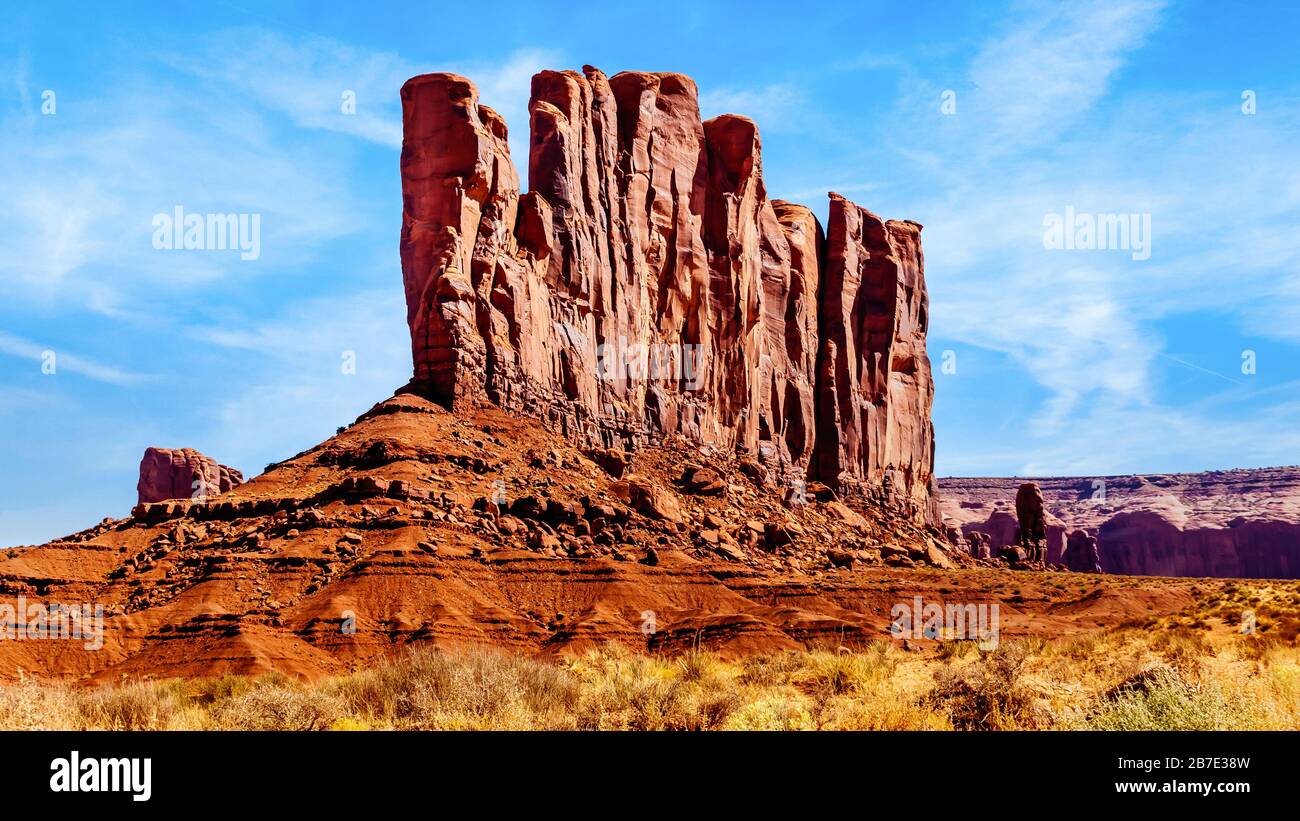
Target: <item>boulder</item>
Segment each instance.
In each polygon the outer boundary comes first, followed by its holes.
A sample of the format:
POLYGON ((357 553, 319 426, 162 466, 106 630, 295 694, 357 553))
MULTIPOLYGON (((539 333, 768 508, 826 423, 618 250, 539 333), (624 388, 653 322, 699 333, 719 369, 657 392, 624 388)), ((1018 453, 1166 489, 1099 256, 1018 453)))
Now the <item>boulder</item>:
POLYGON ((684 518, 674 494, 660 487, 644 477, 634 475, 612 484, 609 491, 648 518, 676 523, 684 522, 684 518))
POLYGON ((702 495, 724 495, 727 489, 727 485, 720 475, 713 469, 696 465, 689 465, 684 470, 678 481, 683 489, 691 493, 702 495))

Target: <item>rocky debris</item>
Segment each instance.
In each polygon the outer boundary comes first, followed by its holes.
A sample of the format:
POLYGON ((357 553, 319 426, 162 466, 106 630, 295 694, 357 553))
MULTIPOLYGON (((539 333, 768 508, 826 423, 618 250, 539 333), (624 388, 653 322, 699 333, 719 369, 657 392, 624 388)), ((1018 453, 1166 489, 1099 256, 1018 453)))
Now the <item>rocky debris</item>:
POLYGON ((209 457, 193 449, 169 449, 150 447, 145 450, 140 465, 137 491, 139 504, 176 500, 201 500, 224 493, 243 483, 243 476, 239 471, 217 463, 209 457))
POLYGON ((926 545, 924 553, 924 557, 927 564, 931 566, 947 569, 952 569, 955 565, 945 552, 936 545, 931 543, 926 545))
POLYGON ((770 471, 758 461, 750 457, 739 460, 738 467, 741 472, 761 487, 765 487, 771 484, 772 480, 770 471))
POLYGON ((914 568, 917 564, 910 556, 904 553, 895 553, 885 557, 885 562, 888 566, 898 568, 914 568))
POLYGON ((1098 543, 1097 538, 1082 530, 1075 530, 1070 533, 1063 559, 1064 564, 1067 569, 1074 572, 1095 573, 1102 573, 1098 543))
POLYGON ((700 495, 724 495, 727 488, 726 483, 716 471, 710 468, 697 465, 687 465, 677 483, 687 492, 700 495))
MULTIPOLYGON (((521 192, 502 117, 479 102, 473 83, 453 73, 413 77, 402 89, 404 139, 401 164, 404 206, 401 251, 414 363, 412 389, 454 409, 487 400, 515 413, 540 417, 574 441, 607 456, 676 434, 752 460, 744 473, 760 483, 815 478, 850 492, 896 505, 917 521, 935 523, 930 369, 925 350, 928 308, 917 223, 884 221, 837 195, 831 195, 831 221, 825 234, 808 208, 767 198, 762 172, 761 139, 753 121, 733 114, 701 121, 695 82, 681 74, 625 72, 610 78, 588 65, 581 71, 542 71, 531 81, 529 191, 521 192)), ((615 476, 627 474, 629 466, 599 455, 591 457, 615 476)))
POLYGON ((805 506, 809 503, 809 498, 801 484, 796 484, 786 489, 781 501, 785 506, 793 509, 805 506))
POLYGON ((835 548, 826 551, 826 557, 830 564, 836 567, 848 568, 851 569, 855 565, 857 560, 855 555, 849 551, 835 548))
POLYGON ((838 501, 838 498, 834 490, 821 482, 809 481, 804 484, 802 488, 803 494, 809 499, 820 502, 838 501))
POLYGON ((824 503, 825 509, 830 512, 833 516, 851 527, 864 528, 868 527, 868 522, 861 514, 839 501, 831 501, 824 503))
POLYGON ((747 558, 747 554, 733 540, 724 536, 713 545, 713 549, 724 559, 735 562, 742 562, 747 558))
POLYGON ((781 548, 791 544, 804 533, 803 528, 794 522, 778 522, 770 521, 764 524, 764 542, 771 549, 781 548))
MULTIPOLYGON (((174 500, 142 505, 139 516, 93 528, 80 543, 61 542, 9 554, 0 593, 92 598, 131 620, 106 632, 113 649, 93 674, 116 680, 121 672, 281 668, 336 669, 426 640, 456 640, 470 629, 494 645, 533 649, 578 647, 592 639, 644 645, 638 614, 655 609, 665 637, 680 619, 706 623, 701 639, 713 646, 752 646, 753 633, 736 640, 738 625, 763 629, 762 648, 819 641, 816 625, 831 622, 873 631, 878 615, 870 605, 909 568, 979 561, 949 554, 941 532, 918 524, 901 509, 873 504, 810 482, 800 507, 782 506, 778 485, 755 482, 741 466, 747 455, 706 449, 687 437, 674 437, 637 451, 637 471, 616 479, 538 422, 485 406, 465 413, 376 413, 345 429, 345 433, 206 503, 174 500), (678 483, 685 465, 706 466, 727 485, 724 495, 693 494, 678 483), (335 615, 316 615, 335 601, 355 607, 361 641, 340 648, 335 615), (572 610, 555 631, 546 628, 559 601, 572 610), (247 654, 227 640, 242 634, 256 640, 247 654), (478 459, 495 466, 486 476, 478 459), (62 579, 73 566, 80 578, 62 579)), ((962 584, 938 568, 915 579, 922 585, 962 584)), ((410 406, 432 403, 414 393, 391 400, 410 406)), ((38 658, 43 668, 59 668, 61 655, 38 658)))

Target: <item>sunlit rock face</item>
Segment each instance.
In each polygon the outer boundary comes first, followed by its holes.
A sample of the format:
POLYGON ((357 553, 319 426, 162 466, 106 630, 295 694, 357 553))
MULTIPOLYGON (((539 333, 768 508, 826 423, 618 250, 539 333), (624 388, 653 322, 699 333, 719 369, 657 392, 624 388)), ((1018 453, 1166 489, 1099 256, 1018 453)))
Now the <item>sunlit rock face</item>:
POLYGON ((502 118, 480 102, 472 81, 450 73, 413 77, 402 89, 405 134, 401 163, 404 208, 401 249, 414 361, 414 387, 448 407, 486 401, 542 419, 579 443, 628 449, 676 433, 707 446, 752 455, 788 483, 814 478, 841 490, 888 500, 924 521, 938 521, 933 478, 932 380, 924 343, 929 315, 918 224, 886 221, 832 193, 826 231, 806 207, 769 198, 763 181, 761 139, 754 121, 731 113, 702 122, 695 82, 682 74, 626 72, 610 77, 587 65, 582 71, 542 71, 531 81, 528 193, 522 193, 502 118))
POLYGON ((209 457, 193 449, 168 449, 151 447, 145 450, 140 466, 137 488, 138 504, 180 499, 191 499, 219 494, 243 483, 243 475, 237 470, 219 464, 209 457))

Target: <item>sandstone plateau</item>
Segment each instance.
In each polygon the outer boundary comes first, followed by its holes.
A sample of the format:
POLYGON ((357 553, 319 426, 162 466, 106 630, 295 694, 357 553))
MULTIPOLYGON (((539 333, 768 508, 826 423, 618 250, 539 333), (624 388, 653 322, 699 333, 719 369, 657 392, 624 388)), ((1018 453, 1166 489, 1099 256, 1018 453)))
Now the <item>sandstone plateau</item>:
MULTIPOLYGON (((1255 578, 1300 578, 1300 467, 1281 467, 1199 473, 1032 479, 1041 487, 1046 503, 1048 562, 1064 564, 1067 541, 1095 538, 1101 566, 1105 573, 1150 575, 1255 578)), ((967 533, 976 531, 988 534, 994 549, 1014 542, 1017 525, 1014 504, 1022 478, 950 478, 940 480, 945 523, 967 533)))

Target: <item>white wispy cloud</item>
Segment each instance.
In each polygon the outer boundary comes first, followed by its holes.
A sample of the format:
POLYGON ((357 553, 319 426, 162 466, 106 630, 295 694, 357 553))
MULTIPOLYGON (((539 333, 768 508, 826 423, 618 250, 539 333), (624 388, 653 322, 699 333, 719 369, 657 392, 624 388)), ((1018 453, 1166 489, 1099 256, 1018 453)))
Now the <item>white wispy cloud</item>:
POLYGON ((831 191, 847 196, 857 194, 866 194, 881 189, 881 184, 873 182, 840 182, 812 186, 800 189, 789 193, 781 192, 781 197, 790 201, 801 202, 813 200, 826 197, 831 191))
POLYGON ((971 65, 970 80, 976 92, 966 111, 986 112, 995 128, 990 146, 1005 150, 1011 146, 1055 137, 1086 116, 1094 104, 1105 95, 1129 53, 1142 45, 1159 23, 1164 4, 1158 0, 1091 0, 1067 3, 1034 3, 1025 14, 1014 16, 1003 32, 985 44, 971 65))
POLYGON ((527 172, 530 81, 533 74, 545 68, 564 68, 560 54, 550 50, 535 48, 515 49, 502 60, 440 63, 414 60, 395 53, 363 50, 330 38, 314 35, 293 37, 260 27, 243 27, 220 32, 208 38, 205 48, 197 54, 169 55, 170 64, 254 99, 260 106, 286 114, 299 127, 343 133, 394 149, 401 147, 402 129, 399 91, 405 80, 422 73, 445 71, 462 74, 475 83, 482 101, 504 116, 509 129, 512 156, 523 179, 527 172), (345 113, 344 95, 350 93, 355 101, 352 113, 345 113))
POLYGON ((714 88, 701 90, 699 100, 702 118, 707 119, 724 114, 737 114, 748 117, 757 123, 762 134, 797 131, 812 127, 810 107, 803 92, 792 83, 775 83, 755 88, 714 88))
POLYGON ((98 381, 117 385, 134 385, 146 380, 148 376, 96 361, 64 350, 57 346, 46 346, 0 331, 0 352, 12 356, 30 360, 34 363, 32 367, 38 370, 47 360, 53 364, 53 376, 62 370, 98 381))
POLYGON ((394 53, 361 50, 335 40, 315 35, 292 37, 258 27, 240 27, 211 34, 201 52, 170 54, 165 59, 173 66, 255 100, 260 106, 287 114, 299 127, 335 131, 398 149, 402 141, 400 108, 397 104, 397 91, 414 70, 414 65, 394 53), (346 94, 356 106, 345 107, 346 94))
MULTIPOLYGON (((1237 93, 1139 92, 1116 82, 1160 25, 1163 5, 1153 2, 1016 6, 997 35, 978 47, 968 67, 972 94, 959 93, 958 114, 944 118, 929 102, 919 114, 910 97, 899 111, 911 115, 891 128, 892 147, 919 173, 909 182, 904 213, 925 223, 925 253, 932 306, 932 339, 944 346, 969 347, 1000 353, 1045 393, 1035 408, 1026 392, 1013 393, 1002 421, 1017 419, 1016 449, 940 437, 938 457, 943 472, 987 473, 993 470, 1058 474, 1159 470, 1186 457, 1189 442, 1206 467, 1275 462, 1291 445, 1282 423, 1295 395, 1284 391, 1271 398, 1211 375, 1210 365, 1168 350, 1161 330, 1167 320, 1195 312, 1218 311, 1248 334, 1300 339, 1300 247, 1292 228, 1300 219, 1300 170, 1291 158, 1300 135, 1300 108, 1275 98, 1268 117, 1242 115, 1237 93), (1139 262, 1123 251, 1048 251, 1043 245, 1044 217, 1071 207, 1082 213, 1150 214, 1152 258, 1139 262), (1259 412, 1228 417, 1222 400, 1190 403, 1169 398, 1163 376, 1173 368, 1210 389, 1253 398, 1259 412)), ((937 101, 948 77, 912 89, 920 99, 937 101)))
POLYGON ((95 101, 62 102, 56 114, 32 119, 17 113, 0 119, 0 127, 8 132, 0 156, 0 186, 7 194, 0 202, 0 292, 15 301, 30 301, 67 310, 88 309, 109 315, 219 280, 255 277, 287 262, 307 259, 328 240, 357 229, 340 160, 295 143, 272 141, 258 112, 230 99, 217 106, 176 89, 148 87, 141 80, 95 101), (179 206, 192 213, 243 213, 260 215, 262 255, 257 261, 243 262, 233 253, 159 251, 152 246, 154 216, 179 206))

